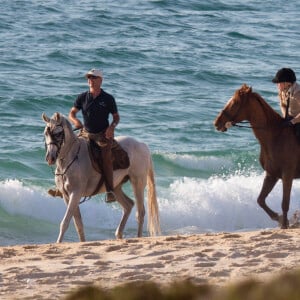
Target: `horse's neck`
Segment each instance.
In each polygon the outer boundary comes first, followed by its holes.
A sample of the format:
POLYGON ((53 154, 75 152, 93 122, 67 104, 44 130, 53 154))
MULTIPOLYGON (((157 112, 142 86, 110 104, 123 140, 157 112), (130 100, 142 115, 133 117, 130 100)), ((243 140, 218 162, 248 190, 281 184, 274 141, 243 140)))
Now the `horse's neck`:
POLYGON ((253 128, 277 128, 280 121, 282 119, 280 115, 262 98, 254 93, 250 99, 248 103, 250 104, 249 107, 249 120, 253 128))
POLYGON ((263 122, 255 122, 251 123, 253 132, 255 136, 259 142, 261 146, 265 151, 269 151, 272 150, 274 140, 277 140, 280 133, 281 128, 280 127, 280 119, 276 120, 269 120, 267 119, 263 122))
POLYGON ((280 115, 274 110, 262 99, 256 99, 257 101, 251 103, 256 105, 251 108, 251 117, 249 120, 251 124, 254 134, 259 141, 261 146, 265 148, 272 144, 271 142, 278 136, 280 128, 280 123, 282 119, 280 115))
POLYGON ((78 137, 72 132, 70 131, 66 131, 65 134, 65 138, 61 149, 59 155, 59 160, 62 162, 66 162, 74 157, 76 154, 80 145, 80 141, 78 137))

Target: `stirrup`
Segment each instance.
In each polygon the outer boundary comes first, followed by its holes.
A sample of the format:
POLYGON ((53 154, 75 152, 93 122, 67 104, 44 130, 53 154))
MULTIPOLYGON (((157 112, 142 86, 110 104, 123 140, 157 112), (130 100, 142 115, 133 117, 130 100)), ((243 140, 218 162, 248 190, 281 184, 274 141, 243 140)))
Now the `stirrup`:
POLYGON ((105 198, 105 202, 108 203, 115 202, 116 200, 116 196, 114 192, 113 191, 110 191, 106 192, 105 198))

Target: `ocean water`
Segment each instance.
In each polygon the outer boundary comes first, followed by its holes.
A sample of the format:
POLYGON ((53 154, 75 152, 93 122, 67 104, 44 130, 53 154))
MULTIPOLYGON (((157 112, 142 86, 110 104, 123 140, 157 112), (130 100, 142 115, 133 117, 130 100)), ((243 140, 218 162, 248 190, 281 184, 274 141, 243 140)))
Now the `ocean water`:
MULTIPOLYGON (((234 128, 225 133, 215 132, 213 121, 226 102, 243 83, 250 85, 268 101, 279 112, 276 86, 270 81, 278 69, 287 66, 293 68, 300 77, 299 54, 300 45, 299 34, 298 2, 292 0, 284 3, 271 1, 230 1, 211 0, 205 1, 131 0, 127 1, 51 0, 47 1, 3 0, 1 4, 0 27, 0 218, 0 245, 56 242, 59 226, 65 211, 63 200, 49 197, 46 191, 54 185, 53 169, 46 164, 43 135, 44 125, 40 115, 44 112, 50 116, 57 111, 67 115, 77 95, 88 88, 83 74, 92 67, 101 68, 104 74, 103 89, 116 97, 121 119, 116 134, 132 136, 148 144, 154 162, 162 231, 164 235, 209 232, 251 230, 278 227, 257 205, 256 200, 261 187, 264 173, 258 162, 259 146, 250 129, 234 128)), ((105 204, 103 196, 99 195, 81 205, 87 240, 112 239, 122 213, 118 204, 105 204)), ((275 210, 280 211, 282 188, 280 182, 269 196, 268 202, 275 210)), ((293 187, 290 214, 299 209, 300 185, 296 180, 293 187)), ((134 209, 125 229, 125 237, 134 237, 137 229, 134 209)), ((64 241, 79 241, 71 223, 64 241)), ((125 190, 132 196, 131 188, 126 185, 125 190)))

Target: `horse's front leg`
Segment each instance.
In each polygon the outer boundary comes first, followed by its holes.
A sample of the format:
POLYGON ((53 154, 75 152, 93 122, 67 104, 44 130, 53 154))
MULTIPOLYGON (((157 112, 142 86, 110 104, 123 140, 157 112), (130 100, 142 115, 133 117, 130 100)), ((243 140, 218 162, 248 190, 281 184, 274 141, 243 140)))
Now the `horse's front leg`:
POLYGON ((266 203, 266 198, 272 190, 277 182, 278 180, 279 179, 268 174, 267 173, 264 179, 262 188, 257 200, 258 203, 265 211, 270 217, 272 220, 279 221, 279 215, 268 207, 266 203))
POLYGON ((73 192, 72 194, 71 192, 70 197, 64 195, 64 200, 67 205, 67 207, 63 220, 61 221, 60 228, 59 237, 58 235, 57 243, 61 243, 63 239, 65 233, 68 228, 71 218, 73 217, 80 200, 80 196, 76 196, 73 192))
POLYGON ((282 216, 281 227, 282 229, 286 229, 289 227, 288 214, 290 202, 290 197, 293 179, 291 178, 285 178, 285 176, 282 180, 283 188, 282 207, 282 212, 283 212, 282 216))
POLYGON ((77 231, 80 242, 84 242, 85 240, 84 228, 83 224, 80 209, 78 205, 76 209, 75 207, 74 216, 74 222, 76 230, 77 231))

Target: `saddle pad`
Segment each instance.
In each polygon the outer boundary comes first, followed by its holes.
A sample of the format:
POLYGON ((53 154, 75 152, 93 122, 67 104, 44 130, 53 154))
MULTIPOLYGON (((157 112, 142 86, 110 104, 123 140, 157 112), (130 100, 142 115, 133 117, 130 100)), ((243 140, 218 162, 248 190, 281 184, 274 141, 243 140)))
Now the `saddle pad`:
MULTIPOLYGON (((116 140, 113 140, 112 150, 112 154, 113 170, 121 169, 125 169, 129 167, 130 164, 128 155, 126 151, 124 150, 116 140)), ((89 152, 93 167, 100 173, 102 173, 102 165, 101 148, 92 140, 88 139, 88 146, 89 152)))

